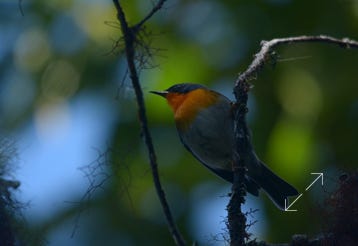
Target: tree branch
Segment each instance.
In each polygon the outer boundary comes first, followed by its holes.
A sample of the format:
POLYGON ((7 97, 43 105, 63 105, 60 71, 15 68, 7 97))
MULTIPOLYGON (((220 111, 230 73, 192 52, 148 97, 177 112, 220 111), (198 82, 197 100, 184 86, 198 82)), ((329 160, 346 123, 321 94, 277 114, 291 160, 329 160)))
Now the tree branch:
POLYGON ((117 10, 117 17, 120 23, 125 45, 125 50, 128 67, 130 76, 135 93, 138 107, 138 112, 141 129, 148 152, 151 169, 155 187, 158 196, 170 230, 176 244, 182 246, 186 244, 175 223, 173 217, 160 181, 158 170, 157 160, 151 136, 148 126, 145 105, 142 91, 135 63, 135 50, 134 46, 136 41, 136 36, 141 26, 161 8, 165 1, 165 0, 158 1, 158 3, 146 17, 136 25, 132 27, 129 26, 126 20, 125 14, 118 0, 112 0, 117 10))
POLYGON ((237 87, 239 83, 248 81, 254 78, 255 76, 263 66, 270 56, 271 51, 278 46, 285 44, 301 43, 316 42, 321 43, 325 43, 337 45, 343 48, 358 48, 358 42, 347 38, 339 39, 324 35, 317 36, 304 36, 292 37, 273 39, 269 41, 261 41, 261 50, 254 56, 255 58, 246 71, 240 74, 234 86, 237 87))
POLYGON ((274 48, 284 44, 303 43, 314 42, 321 43, 325 43, 337 45, 343 48, 358 48, 358 42, 347 38, 339 39, 323 35, 317 36, 304 36, 281 38, 261 42, 261 50, 256 54, 254 59, 247 69, 247 70, 240 74, 235 83, 234 92, 236 101, 233 107, 235 122, 235 147, 234 151, 232 169, 234 173, 234 180, 232 188, 232 193, 230 201, 227 207, 228 213, 228 226, 230 237, 230 245, 232 246, 245 245, 245 241, 248 237, 248 233, 246 231, 246 219, 241 209, 241 205, 245 202, 244 198, 246 194, 244 179, 246 170, 247 158, 246 157, 251 155, 252 147, 250 136, 245 117, 248 110, 247 108, 248 92, 250 88, 249 81, 255 78, 258 73, 271 56, 270 55, 274 48))
POLYGON ((239 86, 236 97, 236 102, 233 106, 234 120, 235 143, 233 151, 233 161, 232 168, 234 175, 234 181, 232 187, 231 199, 227 207, 228 215, 228 222, 227 226, 229 231, 230 239, 230 245, 233 246, 245 245, 246 240, 249 236, 246 230, 246 217, 241 208, 245 201, 246 189, 244 182, 245 178, 246 168, 245 157, 250 156, 250 152, 252 149, 249 133, 246 123, 245 117, 248 110, 247 107, 248 93, 249 87, 247 83, 241 83, 237 85, 239 86))

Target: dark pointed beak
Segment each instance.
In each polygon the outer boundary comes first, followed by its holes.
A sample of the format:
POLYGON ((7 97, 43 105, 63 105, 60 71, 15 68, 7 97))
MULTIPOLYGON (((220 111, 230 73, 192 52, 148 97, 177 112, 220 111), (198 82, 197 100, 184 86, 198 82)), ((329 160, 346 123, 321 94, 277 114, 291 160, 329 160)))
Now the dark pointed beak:
POLYGON ((168 93, 167 91, 148 91, 151 93, 161 96, 165 98, 168 93))

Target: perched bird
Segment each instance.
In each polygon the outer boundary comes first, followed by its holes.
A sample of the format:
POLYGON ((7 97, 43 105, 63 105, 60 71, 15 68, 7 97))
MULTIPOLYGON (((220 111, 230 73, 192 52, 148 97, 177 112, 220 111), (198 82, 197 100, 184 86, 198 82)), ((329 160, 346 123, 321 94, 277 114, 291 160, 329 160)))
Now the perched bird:
MULTIPOLYGON (((150 91, 165 98, 173 111, 177 130, 182 143, 192 154, 197 159, 205 166, 213 172, 225 180, 232 183, 233 181, 232 161, 234 141, 234 121, 232 111, 232 103, 228 98, 217 92, 198 84, 183 83, 175 85, 164 91, 150 91)), ((248 192, 255 196, 258 196, 260 187, 264 190, 279 209, 285 209, 285 199, 290 196, 295 196, 299 194, 296 189, 275 174, 262 162, 258 158, 252 149, 250 156, 246 157, 247 163, 247 170, 245 178, 245 185, 248 192)))

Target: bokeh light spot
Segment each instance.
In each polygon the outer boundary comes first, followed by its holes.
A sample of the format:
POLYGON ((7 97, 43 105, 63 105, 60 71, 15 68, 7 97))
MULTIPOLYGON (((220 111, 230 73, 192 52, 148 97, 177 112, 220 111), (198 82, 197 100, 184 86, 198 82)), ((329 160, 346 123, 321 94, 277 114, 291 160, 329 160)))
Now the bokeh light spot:
POLYGON ((78 72, 72 64, 65 60, 58 60, 49 64, 46 69, 44 73, 41 81, 42 85, 42 91, 43 95, 47 98, 66 98, 71 96, 78 89, 80 76, 78 72))
POLYGON ((299 179, 301 173, 311 169, 315 154, 312 137, 311 129, 294 121, 284 120, 279 120, 271 134, 268 144, 268 162, 273 169, 278 173, 285 174, 286 179, 289 176, 299 179))
POLYGON ((87 1, 77 1, 74 6, 74 16, 76 21, 80 28, 86 32, 90 38, 100 44, 110 39, 112 32, 117 38, 121 30, 118 28, 105 28, 105 23, 97 20, 105 18, 108 16, 108 20, 105 19, 105 21, 116 21, 115 19, 116 13, 113 7, 110 2, 104 2, 96 1, 96 3, 88 4, 87 1), (86 11, 82 10, 86 9, 86 11))
POLYGON ((51 49, 48 41, 47 36, 43 30, 37 28, 33 28, 26 31, 20 35, 16 43, 14 51, 15 61, 16 65, 22 68, 22 69, 35 72, 42 68, 51 56, 51 49))
POLYGON ((44 142, 52 143, 58 142, 67 137, 71 121, 70 117, 69 108, 65 101, 57 101, 59 102, 44 103, 37 107, 35 114, 35 125, 39 139, 44 142))
POLYGON ((306 120, 315 120, 321 109, 323 99, 322 92, 317 82, 312 75, 305 71, 296 69, 288 69, 282 76, 280 80, 279 91, 278 89, 279 97, 280 101, 285 111, 291 116, 295 118, 306 120))

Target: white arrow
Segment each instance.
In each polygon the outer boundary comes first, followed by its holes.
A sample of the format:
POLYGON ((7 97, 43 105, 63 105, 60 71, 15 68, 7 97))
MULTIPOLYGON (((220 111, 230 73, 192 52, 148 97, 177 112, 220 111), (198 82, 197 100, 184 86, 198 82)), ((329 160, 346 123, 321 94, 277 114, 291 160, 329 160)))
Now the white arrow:
MULTIPOLYGON (((303 194, 302 192, 290 205, 289 202, 288 198, 285 199, 285 207, 284 211, 298 211, 295 209, 289 209, 303 194)), ((323 173, 312 173, 310 174, 318 175, 318 177, 304 190, 306 191, 320 178, 322 178, 321 183, 322 187, 323 185, 323 181, 324 177, 323 173)))
POLYGON ((302 192, 289 206, 288 204, 289 202, 287 197, 285 200, 285 210, 283 211, 298 211, 296 210, 289 210, 290 207, 304 194, 302 192))
POLYGON ((321 184, 323 187, 323 180, 324 178, 323 173, 312 173, 310 174, 318 175, 318 176, 305 190, 307 191, 318 179, 322 177, 321 184))

